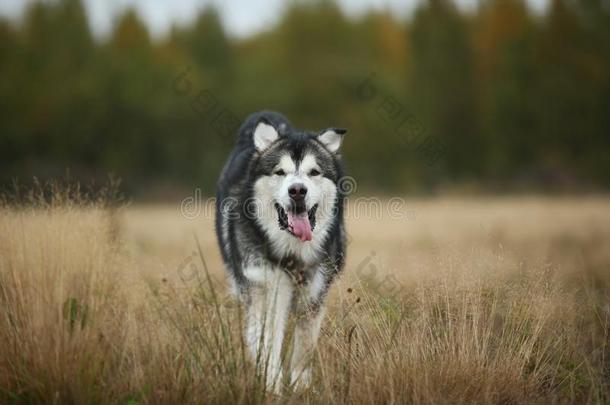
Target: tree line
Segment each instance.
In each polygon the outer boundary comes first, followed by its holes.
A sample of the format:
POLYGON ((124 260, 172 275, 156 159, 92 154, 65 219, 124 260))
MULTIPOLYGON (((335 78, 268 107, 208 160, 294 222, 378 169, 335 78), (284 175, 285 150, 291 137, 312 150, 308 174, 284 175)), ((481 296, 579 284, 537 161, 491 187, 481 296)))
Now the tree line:
POLYGON ((250 113, 264 108, 284 112, 297 127, 320 130, 332 126, 348 128, 344 149, 350 173, 357 179, 359 189, 381 192, 432 192, 449 188, 484 190, 600 190, 610 185, 610 8, 605 0, 553 0, 544 14, 533 14, 522 0, 481 0, 475 11, 463 12, 450 0, 429 0, 421 3, 411 17, 403 21, 386 12, 371 11, 359 18, 348 18, 333 1, 291 2, 275 26, 242 40, 229 37, 215 8, 204 8, 190 26, 175 26, 165 38, 154 39, 135 11, 129 9, 118 18, 108 39, 94 38, 80 0, 31 3, 21 21, 0 20, 0 181, 5 184, 15 177, 63 175, 67 167, 74 176, 98 177, 111 172, 123 177, 129 190, 137 191, 157 182, 201 187, 210 194, 240 122, 250 113))

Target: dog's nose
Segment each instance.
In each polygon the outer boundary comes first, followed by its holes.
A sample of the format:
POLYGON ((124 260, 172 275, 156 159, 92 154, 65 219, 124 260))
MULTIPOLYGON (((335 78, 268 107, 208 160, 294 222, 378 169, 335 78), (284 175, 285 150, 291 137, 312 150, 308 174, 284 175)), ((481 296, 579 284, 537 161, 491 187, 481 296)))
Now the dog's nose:
POLYGON ((300 201, 304 199, 307 193, 307 189, 304 184, 300 183, 296 183, 298 184, 293 184, 288 190, 289 195, 292 200, 296 201, 300 201))

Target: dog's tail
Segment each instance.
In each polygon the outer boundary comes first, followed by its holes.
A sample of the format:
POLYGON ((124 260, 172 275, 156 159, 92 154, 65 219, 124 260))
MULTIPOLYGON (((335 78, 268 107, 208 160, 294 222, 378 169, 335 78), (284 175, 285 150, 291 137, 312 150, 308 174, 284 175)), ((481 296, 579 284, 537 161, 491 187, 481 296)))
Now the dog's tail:
POLYGON ((289 120, 283 114, 273 111, 263 110, 252 114, 247 118, 239 129, 238 140, 236 146, 240 151, 245 150, 250 150, 254 152, 253 132, 259 123, 263 122, 274 127, 280 136, 292 131, 293 127, 289 120))

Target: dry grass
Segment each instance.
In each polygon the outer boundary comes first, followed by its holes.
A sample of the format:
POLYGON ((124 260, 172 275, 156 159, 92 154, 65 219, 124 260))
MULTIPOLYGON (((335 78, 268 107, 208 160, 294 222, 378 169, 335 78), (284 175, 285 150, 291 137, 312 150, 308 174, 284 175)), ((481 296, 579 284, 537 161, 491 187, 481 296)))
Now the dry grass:
MULTIPOLYGON (((610 402, 608 335, 610 331, 610 205, 605 198, 574 199, 506 198, 481 200, 451 199, 411 201, 408 208, 416 211, 417 220, 398 221, 383 217, 347 221, 351 239, 347 270, 332 291, 315 362, 314 384, 308 391, 294 393, 287 388, 280 400, 291 403, 453 403, 610 402)), ((83 204, 74 194, 56 196, 54 202, 24 206, 4 205, 0 210, 0 402, 55 403, 271 403, 279 398, 264 391, 262 380, 254 374, 241 340, 241 315, 235 302, 227 297, 210 218, 185 220, 177 207, 131 207, 117 212, 99 204, 83 204), (204 271, 201 255, 207 260, 209 272, 204 271), (199 238, 202 254, 198 253, 195 237, 199 238)))

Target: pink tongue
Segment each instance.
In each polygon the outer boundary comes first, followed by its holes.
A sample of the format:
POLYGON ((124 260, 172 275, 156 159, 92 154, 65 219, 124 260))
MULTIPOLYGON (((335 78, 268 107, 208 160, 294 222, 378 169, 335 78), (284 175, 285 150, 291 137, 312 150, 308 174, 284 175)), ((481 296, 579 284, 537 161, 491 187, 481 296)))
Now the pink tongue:
POLYGON ((307 214, 297 216, 291 213, 288 213, 288 222, 292 229, 292 233, 297 237, 303 242, 307 241, 311 241, 312 237, 312 231, 310 223, 307 214))

